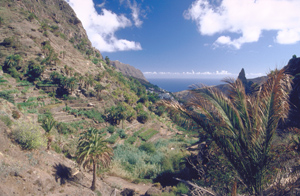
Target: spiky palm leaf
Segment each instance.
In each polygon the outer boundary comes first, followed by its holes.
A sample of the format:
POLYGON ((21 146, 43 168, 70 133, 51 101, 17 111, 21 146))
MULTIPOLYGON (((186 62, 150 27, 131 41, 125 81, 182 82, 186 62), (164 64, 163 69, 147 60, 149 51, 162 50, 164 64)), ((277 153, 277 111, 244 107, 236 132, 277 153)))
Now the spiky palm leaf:
POLYGON ((110 163, 113 153, 111 148, 107 146, 107 143, 97 130, 93 128, 90 128, 89 130, 80 134, 79 143, 78 142, 77 153, 77 162, 84 168, 93 166, 93 180, 91 188, 93 190, 95 190, 96 178, 96 169, 98 164, 101 164, 102 167, 108 167, 110 163))
POLYGON ((284 70, 276 71, 268 75, 268 80, 262 85, 258 91, 251 95, 246 95, 244 86, 240 80, 233 82, 228 81, 230 88, 230 96, 228 97, 219 91, 213 88, 206 88, 199 90, 192 90, 193 97, 190 101, 190 105, 194 110, 188 110, 178 105, 176 107, 185 113, 203 128, 206 132, 210 134, 216 143, 223 151, 225 155, 236 170, 243 181, 248 187, 250 193, 259 194, 262 189, 262 182, 269 159, 270 153, 271 142, 278 125, 279 120, 287 117, 289 107, 288 100, 288 94, 291 88, 289 76, 285 74, 284 70))

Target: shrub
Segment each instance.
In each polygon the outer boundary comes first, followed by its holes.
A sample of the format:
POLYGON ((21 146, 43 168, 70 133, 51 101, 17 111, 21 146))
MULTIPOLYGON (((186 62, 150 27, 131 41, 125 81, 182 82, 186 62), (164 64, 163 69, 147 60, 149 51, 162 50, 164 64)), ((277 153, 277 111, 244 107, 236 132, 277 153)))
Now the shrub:
POLYGON ((148 113, 144 111, 140 111, 137 116, 137 120, 142 123, 146 123, 148 121, 149 117, 148 113))
POLYGON ((159 115, 157 116, 162 116, 163 114, 166 110, 167 109, 163 106, 158 106, 155 112, 155 114, 159 115))
POLYGON ((0 27, 4 24, 4 20, 1 16, 0 19, 0 27))
POLYGON ((34 13, 30 13, 27 18, 28 21, 32 22, 33 19, 37 19, 36 15, 34 13))
POLYGON ((126 141, 127 143, 132 144, 136 141, 137 137, 135 136, 130 136, 126 141))
POLYGON ((112 136, 108 138, 107 141, 108 143, 113 144, 116 142, 119 137, 119 134, 112 134, 114 135, 110 135, 112 136))
POLYGON ((183 183, 179 183, 176 187, 175 192, 179 195, 185 195, 189 193, 189 188, 183 183))
POLYGON ((149 140, 149 139, 158 133, 158 131, 153 129, 148 129, 148 130, 144 132, 139 135, 141 139, 143 139, 145 141, 149 140))
POLYGON ((128 122, 132 122, 133 120, 137 118, 136 112, 132 109, 133 110, 128 110, 126 113, 126 119, 128 122))
POLYGON ((52 145, 52 150, 53 148, 56 153, 61 153, 62 151, 62 150, 58 144, 54 143, 52 145))
POLYGON ((103 123, 104 121, 102 113, 94 109, 90 110, 88 110, 84 112, 84 114, 87 118, 94 119, 94 120, 100 122, 98 123, 103 123))
POLYGON ((136 111, 139 112, 143 110, 143 105, 140 103, 138 103, 135 108, 136 111))
POLYGON ((149 142, 145 142, 147 143, 143 143, 139 148, 139 149, 151 154, 155 152, 156 150, 154 144, 149 142))
POLYGON ((111 134, 113 134, 115 131, 115 127, 113 126, 109 126, 107 129, 107 131, 111 134))
POLYGON ((4 115, 0 115, 0 120, 4 122, 7 127, 11 127, 12 123, 12 121, 8 116, 4 115))
POLYGON ((20 118, 20 114, 17 110, 13 110, 12 113, 12 117, 15 119, 19 119, 20 118))
POLYGON ((144 104, 148 101, 148 97, 145 95, 143 95, 138 101, 138 103, 144 103, 144 104))
POLYGON ((40 148, 40 147, 45 146, 46 143, 44 138, 43 138, 38 125, 31 124, 23 122, 18 124, 17 124, 16 128, 13 130, 12 135, 15 141, 24 149, 28 150, 40 148))
POLYGON ((117 132, 118 132, 120 138, 123 139, 127 138, 127 135, 123 129, 119 129, 117 132))
POLYGON ((1 76, 0 77, 0 83, 7 83, 8 81, 4 79, 3 78, 5 77, 1 76))
POLYGON ((64 134, 75 133, 77 130, 73 127, 67 124, 68 123, 61 122, 56 124, 56 128, 59 133, 64 134))
POLYGON ((6 91, 1 91, 0 94, 0 98, 2 98, 12 103, 14 103, 14 99, 10 92, 6 91))
POLYGON ((20 79, 22 76, 22 74, 15 69, 17 68, 8 68, 7 72, 14 78, 18 80, 20 80, 20 79))
POLYGON ((50 110, 46 110, 43 114, 39 114, 38 117, 38 122, 41 123, 46 119, 49 118, 53 118, 52 113, 51 114, 50 110))
POLYGON ((44 67, 31 60, 28 64, 26 76, 27 76, 29 81, 31 81, 31 82, 36 80, 39 79, 44 70, 44 67))
POLYGON ((7 37, 9 38, 5 38, 2 43, 3 46, 7 47, 11 47, 15 48, 16 46, 16 42, 14 38, 15 37, 7 37))

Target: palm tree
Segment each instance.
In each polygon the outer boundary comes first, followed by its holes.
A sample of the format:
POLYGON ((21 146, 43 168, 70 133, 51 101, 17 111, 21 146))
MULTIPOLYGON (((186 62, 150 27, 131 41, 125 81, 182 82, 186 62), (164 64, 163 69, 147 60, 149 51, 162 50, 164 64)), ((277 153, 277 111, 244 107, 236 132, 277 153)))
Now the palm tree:
POLYGON ((74 77, 70 77, 72 78, 68 78, 66 83, 66 87, 70 89, 71 93, 72 93, 77 86, 77 79, 74 77))
POLYGON ((88 91, 89 89, 90 88, 88 87, 93 86, 94 82, 93 76, 91 75, 87 75, 87 77, 85 79, 85 87, 88 91))
POLYGON ((91 189, 93 192, 96 188, 96 169, 98 164, 101 164, 102 167, 106 167, 110 164, 111 158, 113 155, 112 149, 111 148, 107 146, 107 143, 97 130, 93 128, 91 128, 87 130, 87 131, 80 134, 79 142, 77 148, 77 161, 81 166, 85 167, 89 167, 93 166, 93 179, 91 189))
POLYGON ((122 121, 122 130, 124 127, 124 121, 127 117, 128 113, 126 112, 128 111, 124 105, 123 104, 119 104, 117 107, 118 119, 122 121))
POLYGON ((190 101, 189 109, 176 105, 176 107, 185 113, 204 129, 212 138, 223 152, 236 171, 242 181, 248 188, 249 193, 257 195, 261 193, 263 189, 263 181, 267 167, 270 162, 271 155, 270 153, 271 143, 276 131, 279 120, 286 118, 289 110, 288 98, 288 94, 291 88, 290 81, 290 77, 281 70, 276 70, 268 76, 268 80, 260 86, 258 90, 251 95, 246 95, 244 86, 240 80, 234 81, 227 81, 230 87, 230 96, 227 97, 216 89, 207 87, 200 90, 193 90, 193 97, 190 101))
POLYGON ((47 150, 49 150, 51 145, 52 139, 51 133, 50 132, 55 125, 56 125, 56 121, 52 118, 48 117, 49 118, 44 119, 41 126, 45 131, 46 132, 45 134, 47 138, 47 150))
POLYGON ((97 93, 97 97, 99 98, 99 96, 102 90, 106 89, 104 88, 107 88, 99 83, 97 83, 94 88, 95 89, 97 93))
POLYGON ((4 63, 4 66, 6 69, 14 67, 19 67, 19 65, 22 60, 22 59, 20 55, 11 55, 7 57, 6 58, 6 59, 4 63))

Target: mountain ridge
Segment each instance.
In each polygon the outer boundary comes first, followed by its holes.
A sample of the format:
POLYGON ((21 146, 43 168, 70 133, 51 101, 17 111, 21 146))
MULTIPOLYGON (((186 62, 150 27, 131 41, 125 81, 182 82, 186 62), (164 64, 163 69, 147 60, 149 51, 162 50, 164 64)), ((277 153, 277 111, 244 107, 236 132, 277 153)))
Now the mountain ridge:
POLYGON ((116 68, 116 70, 121 72, 123 75, 136 78, 142 80, 146 82, 148 82, 148 81, 140 70, 128 64, 123 63, 117 60, 115 60, 110 62, 110 65, 116 68))

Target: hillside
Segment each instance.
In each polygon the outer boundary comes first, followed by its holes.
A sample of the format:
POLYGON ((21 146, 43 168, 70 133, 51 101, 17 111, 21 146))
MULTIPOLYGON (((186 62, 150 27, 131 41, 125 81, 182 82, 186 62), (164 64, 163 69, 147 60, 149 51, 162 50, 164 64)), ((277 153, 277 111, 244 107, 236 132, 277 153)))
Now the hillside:
MULTIPOLYGON (((260 195, 299 195, 300 133, 298 124, 299 110, 299 58, 294 57, 286 67, 291 75, 282 80, 275 80, 277 76, 274 70, 274 80, 261 86, 263 91, 251 91, 266 80, 267 76, 248 80, 243 68, 239 77, 243 80, 236 94, 230 97, 217 94, 217 100, 201 98, 194 100, 208 109, 204 112, 201 107, 182 104, 172 99, 168 93, 147 81, 140 71, 124 63, 109 61, 109 57, 103 58, 101 52, 93 48, 81 23, 72 9, 64 0, 1 0, 0 6, 0 195, 79 195, 117 196, 158 195, 170 196, 193 195, 251 195, 260 191, 260 195), (287 114, 287 94, 293 107, 286 122, 279 121, 280 114, 287 114), (293 91, 289 94, 289 79, 293 79, 293 91), (169 100, 160 100, 160 95, 168 94, 169 100), (251 92, 262 92, 260 97, 251 92), (280 129, 276 129, 278 121, 280 125, 280 129)), ((228 95, 228 86, 216 86, 228 95)), ((190 95, 183 91, 181 98, 186 100, 190 95)))
POLYGON ((147 79, 146 79, 141 71, 128 64, 125 64, 118 61, 111 61, 110 64, 114 67, 115 67, 117 71, 120 71, 123 75, 136 78, 140 80, 142 80, 148 82, 147 79))
POLYGON ((147 91, 145 86, 152 87, 139 71, 135 71, 134 76, 130 71, 125 76, 114 67, 106 63, 99 51, 93 48, 80 21, 69 5, 63 0, 25 0, 19 1, 5 0, 0 2, 0 62, 1 66, 0 77, 0 136, 2 145, 0 145, 0 174, 1 178, 0 195, 87 195, 96 194, 109 195, 113 192, 119 194, 127 188, 131 188, 139 195, 143 195, 151 186, 152 180, 167 170, 176 171, 180 169, 178 162, 186 155, 182 150, 188 145, 195 142, 195 138, 185 138, 184 128, 180 132, 162 107, 154 103, 159 102, 158 95, 147 91), (92 171, 80 169, 76 161, 76 151, 79 135, 90 128, 94 128, 98 130, 114 150, 115 155, 109 169, 103 171, 99 169, 97 189, 94 193, 89 189, 92 179, 92 171), (49 137, 41 126, 47 118, 54 119, 56 123, 50 133, 51 142, 50 151, 46 150, 46 141, 49 137), (135 157, 136 161, 131 162, 125 161, 131 157, 135 157), (155 160, 148 162, 154 153, 155 160), (163 165, 166 159, 170 160, 167 165, 163 165), (145 151, 152 148, 151 154, 145 151), (127 159, 121 156, 128 154, 127 159))

